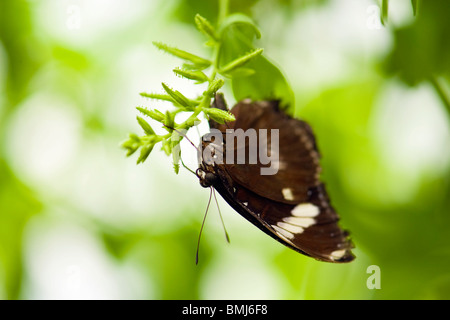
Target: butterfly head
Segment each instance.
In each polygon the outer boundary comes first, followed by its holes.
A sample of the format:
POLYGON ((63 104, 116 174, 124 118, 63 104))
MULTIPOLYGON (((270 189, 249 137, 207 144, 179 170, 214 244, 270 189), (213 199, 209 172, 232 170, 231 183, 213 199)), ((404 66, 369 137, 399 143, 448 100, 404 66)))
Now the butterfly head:
POLYGON ((198 176, 200 183, 200 184, 202 187, 207 188, 213 186, 214 184, 217 180, 217 176, 215 173, 206 171, 208 169, 204 168, 206 167, 202 165, 196 171, 197 178, 198 176))
POLYGON ((196 174, 200 181, 200 183, 204 188, 214 186, 214 183, 218 180, 216 169, 216 165, 220 163, 220 159, 222 159, 223 150, 222 149, 223 145, 220 138, 216 138, 218 136, 211 133, 203 135, 200 147, 198 149, 201 154, 199 154, 199 167, 196 171, 196 174))

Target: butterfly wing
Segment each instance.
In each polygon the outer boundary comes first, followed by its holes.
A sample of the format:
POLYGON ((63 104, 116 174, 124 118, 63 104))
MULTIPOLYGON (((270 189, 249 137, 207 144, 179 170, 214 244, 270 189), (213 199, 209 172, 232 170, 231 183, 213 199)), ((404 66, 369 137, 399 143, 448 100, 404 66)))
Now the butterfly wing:
POLYGON ((353 260, 354 256, 351 251, 353 245, 348 237, 348 233, 338 226, 339 217, 331 206, 323 185, 312 188, 307 202, 297 205, 288 204, 267 199, 236 183, 229 177, 225 171, 219 170, 219 180, 213 185, 221 195, 235 210, 261 230, 276 240, 296 251, 321 261, 332 262, 349 262, 353 260))
POLYGON ((262 137, 266 139, 267 150, 278 153, 271 155, 275 163, 263 164, 259 161, 255 163, 249 163, 247 156, 245 165, 227 162, 225 167, 230 176, 243 186, 264 197, 279 202, 290 204, 297 204, 307 200, 309 188, 318 186, 320 182, 319 177, 320 172, 319 155, 312 130, 306 122, 291 118, 278 109, 278 104, 274 101, 253 102, 244 100, 236 105, 231 111, 236 117, 237 121, 221 125, 218 129, 225 133, 227 153, 230 148, 234 148, 234 159, 238 159, 239 154, 249 155, 250 144, 243 137, 235 138, 232 147, 227 139, 227 129, 234 129, 233 134, 244 133, 253 128, 259 142, 262 137), (275 167, 276 174, 270 175, 261 175, 262 169, 270 166, 275 167), (273 129, 278 130, 277 147, 272 150, 272 135, 273 129), (267 135, 261 136, 260 129, 267 129, 267 135), (237 132, 236 129, 243 129, 237 132))
MULTIPOLYGON (((276 240, 297 251, 322 261, 335 262, 348 262, 354 259, 351 249, 353 245, 348 237, 348 233, 340 228, 338 224, 339 217, 331 205, 324 186, 319 179, 320 168, 319 163, 319 155, 312 130, 306 122, 291 118, 278 109, 278 102, 253 102, 249 100, 243 100, 230 111, 237 117, 235 122, 213 126, 223 132, 226 140, 227 129, 241 129, 245 132, 249 129, 254 129, 258 135, 260 129, 279 129, 278 158, 278 172, 273 175, 261 175, 261 168, 266 167, 259 162, 242 164, 226 163, 216 167, 216 173, 219 177, 214 186, 226 201, 245 218, 276 240)), ((244 150, 248 156, 249 146, 247 140, 242 144, 232 144, 235 155, 244 150)), ((268 151, 272 143, 270 133, 267 137, 268 151)), ((224 147, 231 148, 227 142, 224 147)), ((220 103, 223 110, 224 104, 220 103)))

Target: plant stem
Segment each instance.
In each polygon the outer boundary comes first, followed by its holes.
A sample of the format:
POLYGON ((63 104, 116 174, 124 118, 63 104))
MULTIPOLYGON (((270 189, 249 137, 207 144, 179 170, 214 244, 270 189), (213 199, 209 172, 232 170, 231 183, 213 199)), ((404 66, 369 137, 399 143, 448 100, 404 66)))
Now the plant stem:
POLYGON ((414 16, 417 16, 419 4, 419 0, 411 0, 412 3, 414 16))
POLYGON ((386 26, 388 21, 389 2, 389 0, 382 0, 382 6, 381 21, 384 26, 386 26))
POLYGON ((229 0, 219 0, 219 8, 217 26, 219 27, 222 23, 225 18, 228 14, 229 0))

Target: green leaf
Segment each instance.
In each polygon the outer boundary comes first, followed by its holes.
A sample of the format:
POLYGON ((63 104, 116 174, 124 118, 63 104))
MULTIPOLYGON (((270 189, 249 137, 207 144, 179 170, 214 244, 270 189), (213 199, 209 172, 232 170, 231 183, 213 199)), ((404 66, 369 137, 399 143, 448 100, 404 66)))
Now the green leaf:
POLYGON ((196 125, 200 124, 201 120, 196 117, 189 117, 185 122, 186 128, 183 129, 187 129, 196 125))
POLYGON ((222 124, 226 121, 234 121, 236 120, 233 114, 223 110, 215 108, 202 108, 203 112, 209 116, 210 118, 219 123, 222 124))
POLYGON ((219 70, 219 73, 224 74, 229 74, 234 71, 238 68, 254 59, 262 54, 263 50, 263 49, 260 48, 253 51, 230 62, 219 70))
POLYGON ((153 42, 154 45, 160 49, 175 56, 184 60, 187 60, 191 62, 196 66, 200 68, 206 68, 210 66, 211 65, 211 61, 190 53, 167 45, 159 42, 153 42))
POLYGON ((400 79, 409 85, 413 86, 423 81, 428 81, 430 77, 441 76, 447 76, 450 72, 450 41, 448 41, 450 32, 450 21, 449 16, 450 10, 449 1, 445 0, 435 1, 420 1, 420 13, 412 24, 399 27, 393 30, 393 46, 391 52, 384 61, 386 71, 391 75, 398 75, 400 79))
POLYGON ((221 88, 224 84, 225 83, 223 79, 215 79, 209 86, 206 92, 206 94, 208 94, 211 96, 221 88))
MULTIPOLYGON (((289 84, 280 70, 272 62, 262 55, 258 55, 245 65, 245 69, 250 69, 255 72, 245 77, 232 77, 231 83, 234 96, 237 101, 247 98, 255 100, 268 100, 275 99, 280 100, 282 107, 294 106, 294 94, 289 84)), ((222 36, 222 43, 220 55, 221 59, 220 64, 225 65, 246 53, 253 50, 253 35, 247 33, 241 28, 237 27, 227 29, 222 36)), ((229 74, 224 75, 229 77, 229 74)))
MULTIPOLYGON (((182 108, 184 108, 185 107, 181 105, 174 99, 169 95, 165 94, 163 94, 149 93, 143 92, 139 94, 143 97, 154 99, 156 99, 170 102, 176 106, 182 108)), ((197 101, 188 99, 191 106, 195 106, 199 104, 198 103, 197 101)), ((187 108, 190 109, 191 109, 191 107, 187 108)))
POLYGON ((141 92, 140 95, 143 97, 153 99, 162 100, 172 102, 174 102, 174 100, 168 95, 152 93, 141 92))
POLYGON ((166 139, 167 140, 163 140, 162 144, 162 148, 161 148, 166 154, 168 156, 172 153, 172 149, 171 145, 172 147, 171 141, 166 139))
POLYGON ((166 128, 169 132, 172 132, 175 127, 174 115, 171 112, 167 111, 166 112, 164 122, 164 124, 166 128))
POLYGON ((210 22, 199 14, 198 13, 195 17, 195 23, 198 29, 207 36, 211 38, 213 40, 217 42, 219 38, 218 38, 214 29, 210 22))
POLYGON ((151 126, 142 118, 138 116, 137 115, 137 120, 140 125, 143 129, 146 134, 149 135, 155 135, 155 133, 151 126))
POLYGON ((186 120, 186 121, 181 124, 180 123, 177 127, 177 130, 181 131, 185 130, 186 131, 190 129, 191 127, 199 125, 201 122, 201 120, 196 117, 192 115, 186 120))
POLYGON ((220 34, 222 34, 226 29, 232 27, 230 26, 238 25, 246 27, 250 27, 250 28, 255 34, 258 39, 262 36, 258 28, 252 19, 248 16, 244 14, 240 13, 235 13, 226 17, 222 23, 219 30, 220 34))
POLYGON ((280 70, 266 58, 261 57, 252 62, 248 66, 255 70, 254 74, 246 77, 234 77, 232 80, 232 88, 235 99, 238 101, 248 98, 255 100, 270 100, 275 99, 280 100, 282 108, 290 107, 294 107, 294 94, 289 84, 280 70))
POLYGON ((170 96, 180 105, 189 109, 191 109, 194 107, 195 107, 189 99, 183 95, 178 91, 175 91, 170 88, 164 83, 162 83, 162 85, 164 89, 168 94, 170 96))
POLYGON ((151 152, 155 144, 151 143, 143 146, 142 146, 139 158, 137 160, 137 164, 142 163, 147 159, 151 152))
POLYGON ((137 107, 135 108, 143 114, 159 122, 162 122, 165 118, 164 114, 162 113, 158 110, 149 110, 145 108, 139 107, 137 107))
POLYGON ((250 68, 245 68, 241 67, 228 73, 222 74, 224 76, 228 78, 249 77, 248 76, 254 75, 256 71, 250 68))
POLYGON ((185 70, 176 68, 176 69, 173 70, 174 73, 188 79, 197 81, 197 83, 201 83, 205 82, 209 80, 207 76, 201 71, 197 70, 193 71, 189 70, 185 70))
POLYGON ((135 153, 140 146, 140 144, 139 144, 134 141, 130 139, 125 141, 121 144, 121 147, 126 149, 127 151, 127 152, 126 156, 128 157, 135 153))
POLYGON ((179 169, 180 167, 179 163, 175 163, 175 161, 173 164, 175 173, 178 174, 179 173, 179 169))
POLYGON ((130 133, 129 136, 130 140, 135 141, 133 142, 141 143, 141 140, 138 135, 134 134, 135 133, 130 133))
POLYGON ((199 65, 188 63, 183 63, 182 68, 188 70, 196 70, 200 71, 205 69, 209 67, 210 66, 199 65))

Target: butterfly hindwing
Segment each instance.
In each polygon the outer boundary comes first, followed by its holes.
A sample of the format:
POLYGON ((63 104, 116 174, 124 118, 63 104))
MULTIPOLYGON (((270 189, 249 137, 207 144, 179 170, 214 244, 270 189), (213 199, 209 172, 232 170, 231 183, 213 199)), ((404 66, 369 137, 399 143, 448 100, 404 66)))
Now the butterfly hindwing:
POLYGON ((333 208, 329 204, 322 184, 312 189, 308 201, 300 204, 294 205, 269 200, 235 183, 221 171, 220 179, 213 185, 226 201, 240 214, 268 235, 287 246, 301 253, 322 261, 335 262, 347 262, 355 259, 351 252, 352 244, 347 238, 348 234, 337 225, 339 219, 333 208))

